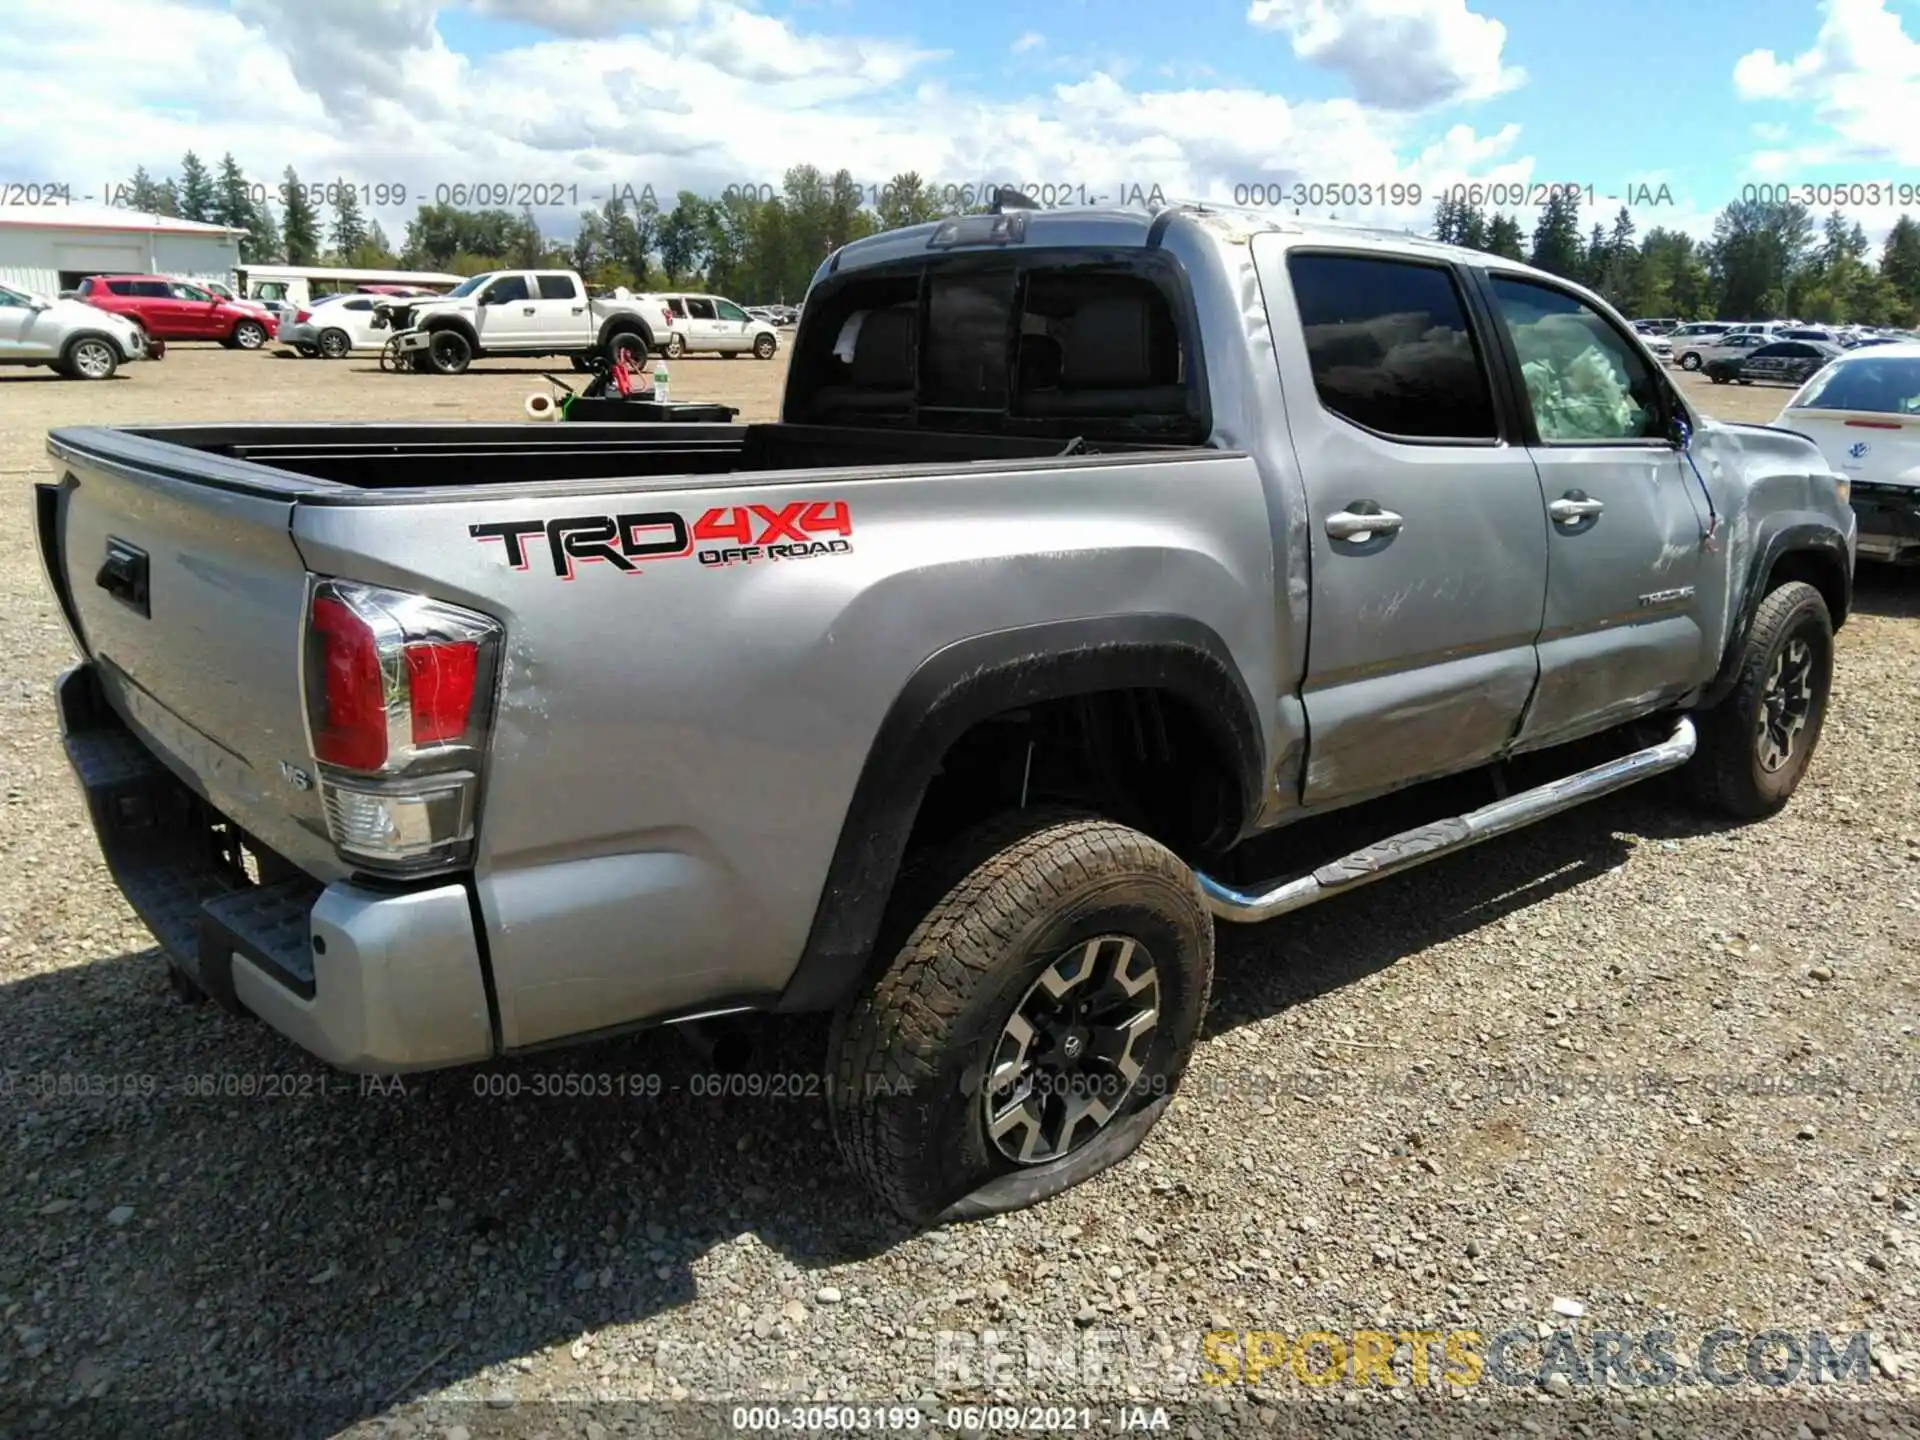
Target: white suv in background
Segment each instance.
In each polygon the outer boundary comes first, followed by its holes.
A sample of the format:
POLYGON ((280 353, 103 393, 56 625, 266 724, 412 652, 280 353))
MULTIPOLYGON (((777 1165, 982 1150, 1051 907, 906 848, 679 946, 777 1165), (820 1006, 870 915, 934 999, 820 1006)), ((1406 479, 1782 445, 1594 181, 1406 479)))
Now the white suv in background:
POLYGON ((670 329, 661 348, 670 359, 689 353, 716 353, 727 357, 748 352, 761 359, 771 359, 779 348, 778 331, 772 322, 750 315, 741 305, 721 297, 701 294, 663 293, 647 297, 661 302, 671 313, 670 329))
POLYGON ((0 365, 45 365, 70 378, 104 380, 112 377, 121 363, 147 357, 146 333, 136 321, 73 299, 52 300, 0 284, 0 365))

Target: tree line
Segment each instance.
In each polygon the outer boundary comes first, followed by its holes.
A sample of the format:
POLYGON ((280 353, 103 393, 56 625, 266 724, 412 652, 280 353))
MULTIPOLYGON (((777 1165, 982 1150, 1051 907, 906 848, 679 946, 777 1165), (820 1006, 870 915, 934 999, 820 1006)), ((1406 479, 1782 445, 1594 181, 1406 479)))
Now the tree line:
MULTIPOLYGON (((809 164, 790 168, 776 194, 752 194, 740 186, 715 199, 682 189, 667 206, 649 189, 623 188, 580 216, 571 241, 546 236, 534 212, 421 203, 397 247, 362 210, 361 187, 348 180, 308 185, 288 166, 277 190, 279 213, 263 186, 249 182, 229 152, 213 168, 188 151, 177 176, 157 181, 142 168, 113 197, 129 207, 242 229, 241 254, 246 261, 416 269, 468 274, 499 267, 575 268, 593 285, 637 289, 703 288, 758 303, 800 300, 821 260, 835 248, 870 234, 962 212, 964 202, 908 171, 874 194, 843 169, 828 174, 809 164)), ((1478 208, 1456 191, 1442 197, 1427 229, 1434 238, 1527 262, 1591 287, 1628 316, 1745 320, 1782 319, 1911 327, 1920 324, 1920 224, 1903 214, 1876 258, 1863 229, 1836 210, 1820 221, 1800 204, 1740 199, 1720 212, 1707 242, 1659 225, 1640 235, 1628 207, 1583 231, 1578 194, 1562 190, 1548 199, 1530 236, 1512 214, 1478 208)))
POLYGON ((1746 199, 1729 204, 1716 216, 1712 238, 1702 243, 1683 232, 1656 226, 1640 236, 1628 207, 1619 208, 1610 226, 1597 221, 1583 234, 1577 194, 1561 192, 1549 198, 1529 238, 1511 215, 1477 209, 1457 194, 1441 199, 1430 229, 1434 238, 1522 261, 1586 285, 1628 316, 1755 321, 1790 317, 1810 322, 1908 327, 1920 325, 1920 226, 1907 214, 1897 220, 1876 260, 1863 228, 1836 209, 1819 222, 1806 206, 1746 199))

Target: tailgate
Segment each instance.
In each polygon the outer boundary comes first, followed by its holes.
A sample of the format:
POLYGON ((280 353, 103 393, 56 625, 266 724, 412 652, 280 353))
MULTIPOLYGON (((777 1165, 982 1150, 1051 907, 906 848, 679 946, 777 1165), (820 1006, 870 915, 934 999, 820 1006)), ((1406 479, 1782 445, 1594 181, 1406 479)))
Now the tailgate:
POLYGON ((84 447, 56 435, 50 447, 59 484, 41 491, 40 538, 51 578, 113 710, 156 755, 234 824, 311 872, 331 878, 340 868, 326 836, 317 794, 282 774, 282 762, 310 773, 298 659, 307 570, 289 534, 293 494, 233 483, 222 477, 236 462, 114 433, 84 447))

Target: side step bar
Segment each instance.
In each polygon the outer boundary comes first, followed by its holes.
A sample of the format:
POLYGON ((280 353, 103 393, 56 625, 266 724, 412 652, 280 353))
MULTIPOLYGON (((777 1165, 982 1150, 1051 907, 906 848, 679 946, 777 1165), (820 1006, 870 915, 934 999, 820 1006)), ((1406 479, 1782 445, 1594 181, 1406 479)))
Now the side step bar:
POLYGON ((1303 876, 1250 892, 1237 890, 1203 874, 1195 875, 1212 914, 1221 920, 1243 923, 1258 923, 1503 834, 1687 763, 1696 750, 1696 731, 1691 719, 1682 715, 1667 741, 1507 798, 1468 813, 1408 830, 1346 855, 1303 876))

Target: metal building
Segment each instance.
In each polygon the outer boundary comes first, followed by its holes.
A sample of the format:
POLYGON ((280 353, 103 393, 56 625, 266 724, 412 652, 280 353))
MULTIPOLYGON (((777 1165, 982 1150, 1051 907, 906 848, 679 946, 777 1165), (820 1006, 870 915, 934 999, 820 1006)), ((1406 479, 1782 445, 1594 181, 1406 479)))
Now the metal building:
POLYGON ((159 273, 186 279, 230 281, 239 259, 239 240, 245 231, 96 204, 0 205, 0 282, 50 298, 90 275, 106 273, 159 273))

